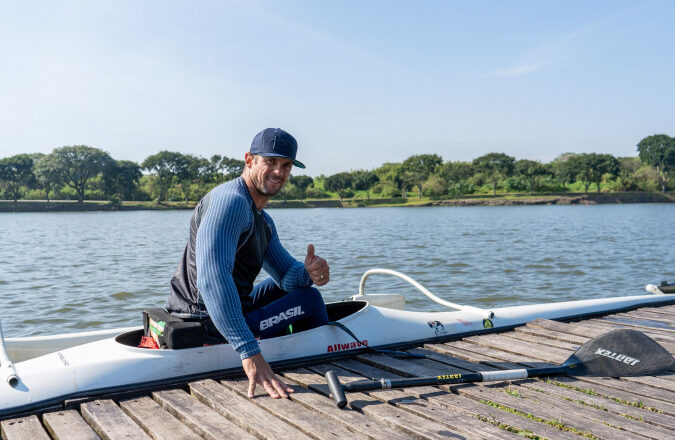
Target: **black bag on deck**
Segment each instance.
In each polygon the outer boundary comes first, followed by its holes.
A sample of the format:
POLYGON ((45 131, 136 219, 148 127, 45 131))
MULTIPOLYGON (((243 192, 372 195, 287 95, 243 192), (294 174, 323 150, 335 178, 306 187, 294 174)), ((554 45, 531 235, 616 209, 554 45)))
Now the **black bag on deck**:
POLYGON ((204 332, 202 328, 202 323, 198 321, 188 321, 173 316, 163 309, 159 308, 142 310, 143 315, 144 335, 155 340, 159 348, 177 349, 204 346, 204 332))

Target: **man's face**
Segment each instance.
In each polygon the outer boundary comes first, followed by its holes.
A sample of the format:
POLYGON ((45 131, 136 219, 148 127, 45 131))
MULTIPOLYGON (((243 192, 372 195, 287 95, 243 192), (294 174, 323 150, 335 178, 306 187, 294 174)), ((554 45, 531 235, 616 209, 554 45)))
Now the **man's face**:
POLYGON ((288 179, 293 165, 292 160, 282 157, 254 156, 247 153, 245 157, 246 165, 250 167, 250 178, 259 193, 266 196, 274 196, 280 191, 288 179))

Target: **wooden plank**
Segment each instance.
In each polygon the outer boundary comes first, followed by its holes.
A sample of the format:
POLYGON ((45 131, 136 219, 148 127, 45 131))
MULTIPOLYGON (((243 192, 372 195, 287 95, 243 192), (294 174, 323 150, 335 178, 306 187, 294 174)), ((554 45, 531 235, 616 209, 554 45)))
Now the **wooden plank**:
POLYGON ((553 347, 558 349, 567 351, 570 354, 579 349, 582 344, 574 344, 557 340, 553 340, 545 336, 524 333, 522 332, 511 332, 504 335, 504 337, 541 345, 543 350, 547 350, 543 347, 553 347))
MULTIPOLYGON (((263 439, 309 440, 310 437, 256 405, 249 399, 238 394, 231 390, 224 387, 213 380, 208 379, 189 384, 192 395, 202 402, 245 430, 258 438, 263 439)), ((268 396, 258 396, 258 400, 275 400, 268 396)))
POLYGON ((516 327, 514 332, 544 337, 545 337, 553 341, 560 341, 580 346, 592 338, 585 336, 578 336, 567 333, 529 326, 516 327))
MULTIPOLYGON (((279 378, 295 390, 290 399, 255 398, 250 401, 289 424, 304 432, 312 438, 346 438, 355 439, 378 438, 368 436, 357 431, 350 431, 348 427, 328 417, 324 417, 321 411, 316 411, 313 405, 304 405, 298 401, 298 397, 305 394, 311 394, 323 400, 327 404, 331 404, 330 400, 300 386, 288 384, 286 379, 279 378)), ((247 399, 248 385, 248 380, 224 380, 219 383, 226 388, 236 393, 247 399)), ((334 414, 336 411, 335 406, 331 405, 330 409, 334 414)))
POLYGON ((49 436, 42 426, 42 425, 36 415, 32 415, 26 417, 11 419, 0 422, 0 432, 4 440, 49 440, 49 436))
POLYGON ((198 434, 208 440, 218 440, 224 438, 253 439, 254 437, 204 404, 200 402, 182 390, 167 390, 152 393, 152 397, 156 401, 165 409, 198 434))
POLYGON ((43 414, 42 418, 44 425, 55 440, 97 440, 100 438, 95 432, 87 423, 77 411, 73 410, 65 410, 61 411, 53 412, 43 414))
POLYGON ((425 348, 418 348, 407 350, 409 352, 420 355, 423 355, 427 358, 444 364, 453 367, 467 371, 494 371, 499 369, 492 366, 468 361, 452 355, 447 352, 437 351, 429 349, 425 345, 425 348))
MULTIPOLYGON (((580 399, 576 400, 569 400, 562 398, 557 394, 552 395, 535 391, 519 386, 513 391, 517 392, 519 397, 550 405, 568 416, 577 420, 582 418, 603 425, 608 425, 614 428, 624 431, 631 432, 636 436, 640 436, 658 440, 668 440, 672 439, 672 433, 671 429, 653 425, 649 425, 643 420, 636 420, 629 418, 610 412, 603 406, 596 407, 591 405, 586 405, 584 401, 580 399)), ((598 428, 594 428, 591 432, 595 432, 598 428)))
MULTIPOLYGON (((576 434, 564 432, 539 422, 505 411, 453 394, 441 391, 438 387, 414 387, 403 390, 389 390, 369 393, 369 395, 396 404, 400 402, 408 404, 407 409, 414 409, 420 402, 412 400, 411 395, 417 399, 425 399, 431 404, 450 410, 450 414, 443 413, 442 417, 450 422, 458 423, 460 431, 464 429, 470 429, 474 432, 483 432, 485 427, 476 423, 485 422, 493 425, 491 432, 501 438, 514 432, 520 436, 535 436, 553 438, 564 438, 577 439, 576 434)), ((334 362, 337 366, 342 367, 349 371, 353 371, 365 377, 383 377, 396 378, 401 377, 394 374, 357 361, 349 359, 334 362)))
POLYGON ((462 359, 472 363, 474 363, 497 369, 511 369, 522 368, 522 365, 503 361, 497 358, 457 347, 454 341, 450 343, 442 344, 428 344, 424 347, 442 353, 446 353, 454 357, 462 359))
POLYGON ((499 350, 512 353, 512 354, 526 356, 531 359, 535 359, 552 363, 562 363, 569 357, 569 353, 563 350, 552 347, 541 347, 540 345, 512 338, 502 334, 496 335, 475 336, 468 338, 464 338, 465 341, 481 345, 487 348, 499 350))
POLYGON ((647 409, 643 407, 639 407, 607 398, 602 396, 597 393, 591 394, 577 390, 556 385, 556 381, 545 381, 528 379, 516 383, 521 387, 526 388, 570 401, 574 401, 596 408, 601 408, 606 411, 635 420, 640 420, 646 423, 668 428, 675 426, 675 417, 647 409))
POLYGON ((376 439, 384 438, 391 439, 405 439, 413 437, 383 423, 377 421, 357 411, 347 408, 340 411, 336 411, 335 403, 324 395, 312 391, 306 390, 309 384, 316 383, 320 384, 322 379, 312 372, 305 369, 290 370, 283 373, 285 379, 292 380, 296 383, 304 385, 305 392, 296 392, 291 395, 292 400, 301 404, 305 407, 310 409, 319 413, 321 418, 341 424, 349 430, 364 436, 376 439))
POLYGON ((560 406, 554 405, 537 400, 524 398, 501 391, 491 387, 483 387, 472 385, 454 387, 459 394, 476 400, 509 409, 544 422, 568 431, 581 435, 591 434, 597 438, 611 440, 633 440, 637 436, 605 425, 600 422, 593 421, 567 412, 567 408, 563 411, 560 406))
POLYGON ((151 398, 147 396, 138 398, 132 398, 119 401, 120 408, 132 419, 147 433, 155 440, 170 440, 174 439, 199 440, 202 438, 195 433, 151 398))
POLYGON ((526 324, 527 327, 539 328, 570 335, 592 338, 599 336, 605 333, 605 332, 599 329, 576 323, 569 324, 546 319, 536 319, 526 324))
MULTIPOLYGON (((571 429, 592 433, 601 437, 614 439, 623 438, 627 439, 634 438, 616 429, 608 427, 602 424, 602 420, 588 418, 585 411, 575 410, 573 406, 558 402, 553 402, 546 398, 535 396, 536 398, 514 400, 512 395, 505 393, 500 393, 496 390, 488 391, 489 387, 470 386, 457 386, 451 387, 460 393, 464 393, 480 401, 486 398, 498 405, 502 405, 523 413, 528 413, 549 421, 561 420, 562 424, 571 429), (562 406, 566 408, 565 412, 561 411, 562 406)), ((430 366, 427 372, 415 363, 409 362, 411 367, 407 368, 399 360, 385 356, 372 356, 371 361, 376 358, 387 371, 401 371, 403 376, 408 376, 414 371, 414 375, 432 375, 434 370, 439 371, 430 366)))
MULTIPOLYGON (((657 390, 639 384, 627 386, 622 381, 614 379, 582 378, 576 379, 564 376, 559 376, 553 379, 560 387, 568 387, 574 389, 578 389, 582 394, 591 395, 598 395, 610 402, 619 402, 625 406, 643 407, 650 411, 663 413, 671 416, 675 415, 675 403, 666 399, 659 400, 650 396, 657 390)), ((492 362, 494 357, 475 353, 470 355, 473 362, 492 362)), ((522 366, 514 365, 513 367, 509 366, 508 368, 519 368, 522 366)), ((464 356, 461 352, 457 356, 464 356)), ((548 381, 544 377, 542 381, 548 381)))
POLYGON ((106 399, 83 403, 81 406, 81 413, 84 418, 102 439, 108 440, 127 439, 150 439, 150 437, 130 418, 111 400, 106 399))
MULTIPOLYGON (((350 393, 348 407, 359 411, 380 423, 383 423, 410 436, 423 439, 446 439, 455 435, 444 426, 378 400, 362 393, 350 393)), ((284 377, 288 378, 324 395, 329 394, 325 380, 322 375, 304 369, 283 373, 284 377)))

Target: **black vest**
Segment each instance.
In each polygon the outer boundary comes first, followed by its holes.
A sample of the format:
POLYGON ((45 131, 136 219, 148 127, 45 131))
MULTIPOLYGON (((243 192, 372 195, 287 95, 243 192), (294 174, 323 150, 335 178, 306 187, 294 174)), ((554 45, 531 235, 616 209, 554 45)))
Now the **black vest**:
MULTIPOLYGON (((197 286, 197 275, 195 254, 197 233, 201 220, 208 210, 210 196, 210 192, 195 206, 190 225, 190 236, 179 264, 171 280, 171 294, 166 305, 166 310, 176 317, 191 319, 202 319, 208 317, 208 312, 197 286)), ((261 212, 257 210, 255 204, 251 203, 253 221, 250 227, 239 236, 232 275, 242 306, 242 311, 247 314, 252 308, 252 301, 249 295, 252 291, 254 282, 262 267, 268 244, 271 238, 271 228, 265 220, 261 212)))

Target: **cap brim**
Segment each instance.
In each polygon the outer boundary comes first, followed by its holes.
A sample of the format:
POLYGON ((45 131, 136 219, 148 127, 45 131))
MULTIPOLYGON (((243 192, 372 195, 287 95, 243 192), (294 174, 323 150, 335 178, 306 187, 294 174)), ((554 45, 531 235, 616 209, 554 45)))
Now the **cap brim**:
POLYGON ((304 164, 299 161, 296 160, 284 155, 272 153, 255 153, 260 156, 271 157, 283 157, 291 160, 296 167, 304 169, 306 168, 304 164))

